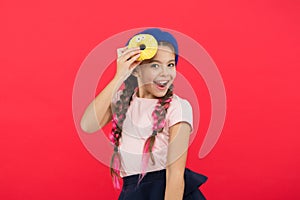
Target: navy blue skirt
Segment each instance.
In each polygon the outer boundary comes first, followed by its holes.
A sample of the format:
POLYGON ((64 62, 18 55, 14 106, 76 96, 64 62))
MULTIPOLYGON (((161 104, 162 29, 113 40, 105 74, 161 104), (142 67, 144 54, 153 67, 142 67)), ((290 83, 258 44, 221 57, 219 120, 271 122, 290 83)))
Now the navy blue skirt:
MULTIPOLYGON (((166 169, 152 172, 148 172, 141 181, 139 185, 138 184, 139 175, 134 175, 123 177, 123 185, 121 193, 118 200, 164 200, 166 181, 166 169)), ((184 191, 183 200, 204 200, 206 199, 199 189, 199 186, 206 182, 207 178, 206 176, 196 173, 186 168, 184 174, 185 186, 184 191)))

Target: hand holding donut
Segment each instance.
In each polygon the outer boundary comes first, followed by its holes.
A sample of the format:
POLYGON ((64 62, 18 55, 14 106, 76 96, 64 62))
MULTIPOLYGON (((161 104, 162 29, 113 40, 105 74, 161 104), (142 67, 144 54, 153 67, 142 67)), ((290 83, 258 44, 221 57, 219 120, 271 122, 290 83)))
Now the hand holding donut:
POLYGON ((118 51, 117 70, 116 76, 119 76, 125 80, 131 73, 134 69, 137 66, 144 60, 149 59, 155 56, 156 52, 157 52, 158 44, 156 40, 152 35, 146 34, 138 34, 133 37, 129 42, 127 47, 121 48, 116 51, 118 51))
POLYGON ((118 54, 119 56, 117 60, 117 66, 116 77, 121 78, 124 80, 129 76, 135 67, 139 65, 142 61, 139 61, 137 60, 140 56, 141 51, 139 47, 133 48, 123 47, 125 48, 122 48, 118 49, 118 54))

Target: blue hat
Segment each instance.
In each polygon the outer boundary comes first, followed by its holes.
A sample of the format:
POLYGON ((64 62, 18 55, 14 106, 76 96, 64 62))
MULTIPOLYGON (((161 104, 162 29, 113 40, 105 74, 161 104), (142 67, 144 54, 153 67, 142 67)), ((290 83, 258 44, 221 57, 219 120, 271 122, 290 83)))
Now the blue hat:
MULTIPOLYGON (((176 40, 173 35, 168 32, 163 31, 157 28, 150 28, 143 31, 136 34, 136 35, 141 34, 149 34, 153 36, 157 41, 158 42, 167 42, 171 44, 174 48, 175 52, 175 62, 177 65, 178 59, 178 45, 176 40)), ((126 45, 128 45, 129 41, 128 41, 126 45)))

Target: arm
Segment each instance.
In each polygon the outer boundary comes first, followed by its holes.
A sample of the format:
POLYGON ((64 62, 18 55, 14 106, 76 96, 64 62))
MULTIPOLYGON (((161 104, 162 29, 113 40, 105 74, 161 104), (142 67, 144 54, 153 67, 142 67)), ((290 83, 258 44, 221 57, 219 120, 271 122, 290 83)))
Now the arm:
POLYGON ((180 122, 170 127, 170 135, 168 149, 168 154, 166 172, 166 181, 165 200, 182 200, 184 191, 184 174, 186 162, 189 139, 191 129, 189 124, 185 122, 180 122))
POLYGON ((118 79, 114 78, 98 95, 88 106, 85 111, 82 117, 81 122, 81 127, 85 132, 92 133, 96 131, 105 125, 112 119, 111 106, 111 100, 116 90, 120 87, 121 83, 118 83, 118 79))
POLYGON ((110 82, 97 96, 88 106, 85 111, 83 115, 80 123, 82 130, 89 133, 93 133, 108 123, 112 119, 111 104, 112 97, 123 82, 131 73, 136 66, 141 63, 135 60, 140 56, 140 52, 139 48, 133 48, 131 49, 123 48, 123 54, 118 58, 117 63, 117 71, 114 77, 110 82))

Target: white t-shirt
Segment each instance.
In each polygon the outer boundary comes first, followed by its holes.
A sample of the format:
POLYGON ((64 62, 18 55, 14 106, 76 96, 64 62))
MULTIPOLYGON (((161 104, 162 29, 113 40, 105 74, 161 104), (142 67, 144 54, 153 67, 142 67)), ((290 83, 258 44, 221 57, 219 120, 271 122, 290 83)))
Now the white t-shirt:
MULTIPOLYGON (((126 118, 123 123, 122 136, 120 140, 119 150, 121 155, 121 164, 120 173, 121 177, 137 174, 141 173, 142 151, 146 140, 152 133, 153 122, 152 113, 157 103, 158 99, 138 98, 134 92, 131 103, 126 114, 126 118)), ((146 172, 161 170, 166 168, 166 167, 169 133, 169 127, 179 122, 187 122, 193 129, 193 120, 192 107, 188 101, 177 96, 178 95, 173 94, 173 98, 167 111, 166 118, 166 125, 162 132, 157 134, 153 150, 153 154, 155 162, 154 166, 150 158, 146 172)))

